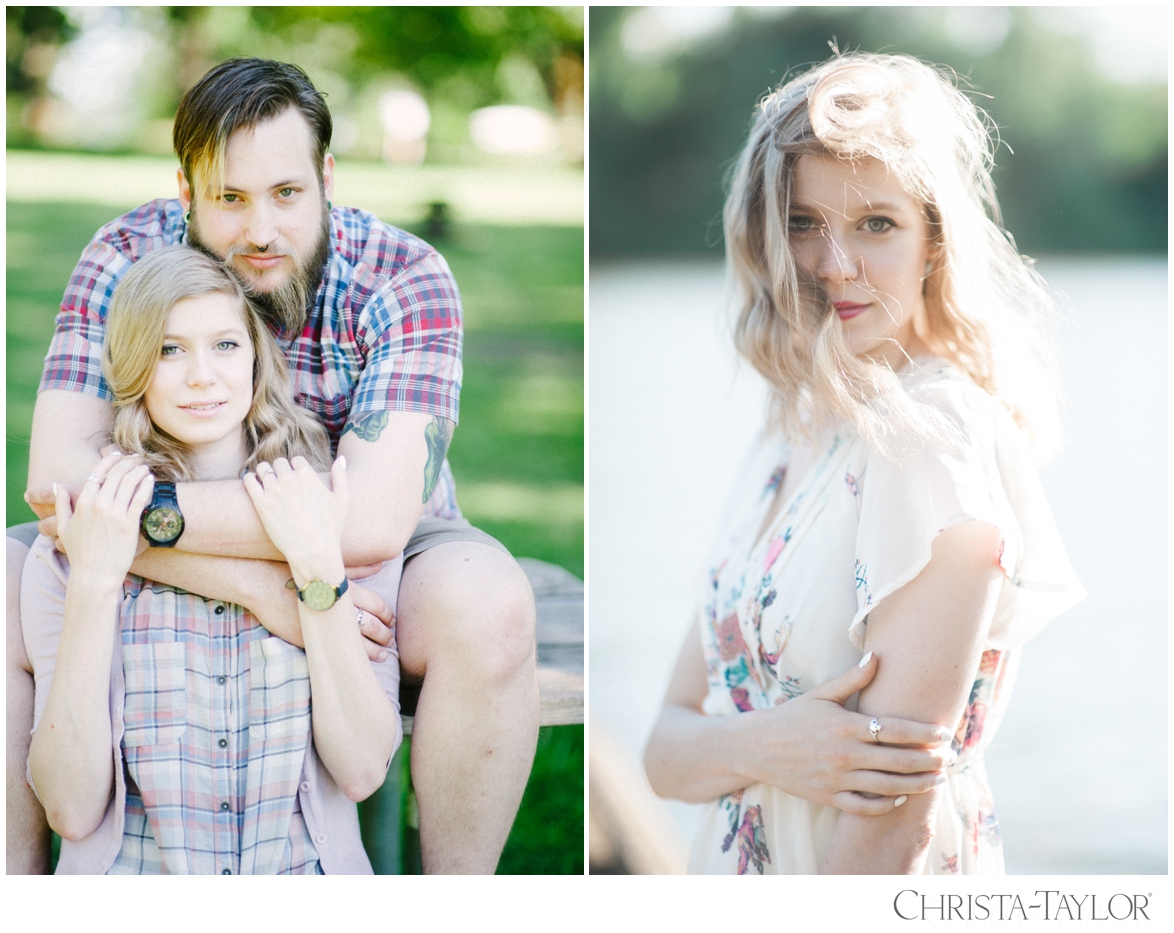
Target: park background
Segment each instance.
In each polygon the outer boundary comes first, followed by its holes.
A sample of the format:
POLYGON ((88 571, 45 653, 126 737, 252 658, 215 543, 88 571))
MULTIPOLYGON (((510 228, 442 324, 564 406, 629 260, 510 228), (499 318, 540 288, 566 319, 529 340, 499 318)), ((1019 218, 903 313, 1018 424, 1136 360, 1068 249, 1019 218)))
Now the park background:
POLYGON ((838 49, 904 53, 952 67, 999 129, 996 180, 1007 227, 1068 308, 1059 336, 1067 403, 1065 450, 1041 475, 1063 538, 1089 596, 1027 645, 1014 698, 987 761, 1010 874, 1163 874, 1167 873, 1167 421, 1167 9, 1090 7, 591 8, 589 17, 590 177, 590 871, 681 871, 699 808, 654 798, 638 763, 695 606, 694 593, 736 467, 762 422, 765 393, 758 375, 735 359, 723 303, 721 210, 724 177, 745 138, 754 104, 771 88, 838 49))
MULTIPOLYGON (((214 64, 235 56, 269 57, 300 65, 325 94, 334 119, 335 201, 361 207, 432 242, 446 256, 460 288, 465 312, 464 375, 460 423, 449 454, 463 514, 522 556, 541 558, 583 577, 583 10, 579 7, 8 7, 7 11, 6 525, 34 518, 23 501, 32 406, 57 307, 80 251, 101 225, 150 198, 175 196, 177 162, 171 150, 171 124, 180 96, 214 64)), ((581 873, 583 869, 583 726, 541 729, 538 757, 498 873, 581 873)), ((393 844, 410 868, 412 838, 393 844)))

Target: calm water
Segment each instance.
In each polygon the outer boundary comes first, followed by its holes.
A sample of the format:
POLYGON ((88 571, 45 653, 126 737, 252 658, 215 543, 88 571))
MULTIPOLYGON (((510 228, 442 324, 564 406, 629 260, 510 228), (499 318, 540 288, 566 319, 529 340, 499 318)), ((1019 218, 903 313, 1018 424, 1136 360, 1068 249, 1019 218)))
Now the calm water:
MULTIPOLYGON (((1090 596, 1059 619, 1028 645, 1011 707, 987 759, 1010 873, 1143 874, 1167 871, 1167 272, 1164 260, 1057 258, 1038 264, 1049 284, 1067 294, 1072 313, 1061 334, 1068 411, 1064 453, 1042 476, 1069 555, 1090 596)), ((694 607, 697 580, 737 464, 762 420, 764 392, 755 374, 736 364, 721 311, 721 270, 714 265, 692 264, 592 268, 590 302, 590 705, 592 720, 638 757, 656 715, 672 665, 694 607)), ((668 803, 684 841, 692 835, 696 808, 668 803)))

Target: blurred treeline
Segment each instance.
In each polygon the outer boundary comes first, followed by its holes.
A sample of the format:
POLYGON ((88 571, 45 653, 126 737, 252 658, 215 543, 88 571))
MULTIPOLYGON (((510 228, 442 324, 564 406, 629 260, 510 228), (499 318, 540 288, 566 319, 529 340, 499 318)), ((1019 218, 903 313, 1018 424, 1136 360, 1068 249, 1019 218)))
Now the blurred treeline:
POLYGON ((504 104, 530 107, 549 116, 564 138, 561 157, 581 160, 583 105, 583 7, 403 7, 289 6, 33 7, 6 7, 7 139, 8 147, 77 149, 110 152, 170 153, 170 124, 180 97, 214 64, 244 54, 298 63, 325 94, 335 122, 334 152, 354 158, 378 158, 385 153, 379 103, 389 91, 407 89, 421 95, 428 105, 427 162, 450 163, 483 158, 470 143, 469 115, 480 107, 504 104))
MULTIPOLYGON (((785 78, 829 58, 832 39, 840 50, 901 53, 954 68, 978 105, 989 114, 1001 138, 994 175, 1006 225, 1023 251, 1161 251, 1167 248, 1167 89, 1163 51, 1158 75, 1129 73, 1128 47, 1123 68, 1113 68, 1097 46, 1096 24, 1087 10, 1016 7, 957 8, 825 7, 687 10, 593 7, 590 12, 590 245, 594 256, 615 258, 652 253, 721 252, 723 178, 744 140, 755 103, 785 78)), ((1166 11, 1155 8, 1143 15, 1160 34, 1132 33, 1137 56, 1166 43, 1166 11)), ((1093 9, 1091 16, 1112 17, 1118 13, 1093 9)))

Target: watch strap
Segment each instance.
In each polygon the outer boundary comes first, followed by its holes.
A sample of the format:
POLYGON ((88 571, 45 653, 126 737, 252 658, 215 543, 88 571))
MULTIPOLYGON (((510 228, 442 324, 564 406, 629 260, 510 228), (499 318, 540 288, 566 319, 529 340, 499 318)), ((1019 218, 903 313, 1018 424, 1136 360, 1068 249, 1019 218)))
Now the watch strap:
POLYGON ((155 482, 151 503, 148 504, 148 509, 166 506, 179 510, 176 488, 176 483, 171 481, 155 482))
POLYGON ((147 540, 151 547, 174 547, 183 531, 183 516, 179 506, 175 481, 157 481, 154 486, 151 500, 143 511, 140 520, 140 529, 142 534, 147 540), (148 532, 146 521, 149 515, 156 509, 167 508, 173 510, 180 519, 180 532, 171 540, 162 541, 152 537, 148 532))

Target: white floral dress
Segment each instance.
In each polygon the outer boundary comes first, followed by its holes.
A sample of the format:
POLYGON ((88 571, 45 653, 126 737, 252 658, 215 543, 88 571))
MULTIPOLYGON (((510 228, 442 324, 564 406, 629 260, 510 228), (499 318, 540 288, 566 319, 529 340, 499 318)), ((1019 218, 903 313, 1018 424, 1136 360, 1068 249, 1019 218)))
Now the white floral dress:
MULTIPOLYGON (((1004 859, 982 758, 1005 711, 1021 644, 1085 595, 1063 550, 1035 468, 1019 428, 995 400, 941 360, 921 360, 901 377, 911 396, 937 408, 963 435, 960 446, 932 445, 899 464, 874 453, 850 430, 835 436, 762 534, 761 530, 783 478, 789 457, 786 443, 764 437, 748 461, 712 564, 702 602, 702 638, 709 685, 703 711, 716 717, 779 705, 839 674, 861 659, 869 611, 888 595, 914 578, 930 559, 932 540, 948 526, 971 519, 993 523, 1002 533, 1002 587, 969 702, 953 742, 960 759, 949 771, 926 867, 928 873, 1002 873, 1004 859)), ((696 873, 818 874, 840 811, 789 795, 772 786, 757 784, 708 804, 692 851, 689 871, 696 873)))

